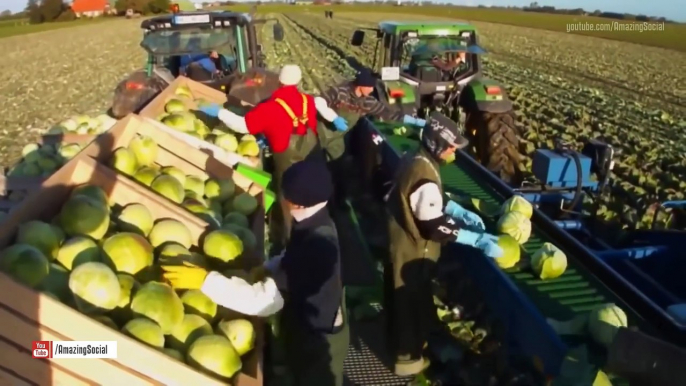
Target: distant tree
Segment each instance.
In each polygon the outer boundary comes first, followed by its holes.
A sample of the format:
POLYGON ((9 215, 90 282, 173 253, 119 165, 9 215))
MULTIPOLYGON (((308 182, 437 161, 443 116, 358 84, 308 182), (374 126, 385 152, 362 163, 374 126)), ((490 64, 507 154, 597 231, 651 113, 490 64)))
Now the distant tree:
POLYGON ((28 0, 27 6, 25 11, 29 19, 29 23, 34 24, 39 24, 44 22, 45 20, 43 16, 41 8, 38 0, 28 0))
POLYGON ((76 15, 70 7, 69 7, 61 13, 55 20, 56 22, 60 22, 73 21, 77 19, 76 15))
POLYGON ((8 10, 7 10, 0 12, 0 17, 7 17, 12 16, 12 11, 8 10))
POLYGON ((529 8, 533 8, 534 9, 539 7, 539 6, 538 2, 532 2, 529 7, 529 8))
POLYGON ((171 4, 171 0, 150 0, 147 5, 146 13, 150 13, 157 14, 167 12, 170 8, 171 4))
POLYGON ((40 4, 40 9, 43 16, 43 21, 48 22, 55 21, 67 8, 63 0, 43 0, 40 4))
POLYGON ((135 12, 143 14, 149 12, 148 5, 150 0, 116 0, 115 4, 115 8, 118 13, 123 13, 130 9, 131 9, 135 12))

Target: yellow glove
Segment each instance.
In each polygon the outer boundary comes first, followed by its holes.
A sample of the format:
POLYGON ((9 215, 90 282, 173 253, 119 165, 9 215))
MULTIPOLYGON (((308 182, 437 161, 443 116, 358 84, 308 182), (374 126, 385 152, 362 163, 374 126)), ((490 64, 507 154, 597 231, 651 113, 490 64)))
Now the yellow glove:
POLYGON ((163 274, 164 279, 175 289, 200 289, 202 286, 208 273, 209 272, 205 269, 188 262, 184 262, 184 264, 180 266, 162 266, 163 274))

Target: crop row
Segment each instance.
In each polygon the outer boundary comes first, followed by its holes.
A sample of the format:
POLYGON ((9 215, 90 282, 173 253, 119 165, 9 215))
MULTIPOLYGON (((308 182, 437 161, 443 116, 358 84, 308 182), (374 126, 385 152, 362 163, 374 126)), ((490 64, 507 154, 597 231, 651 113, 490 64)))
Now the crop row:
MULTIPOLYGON (((276 16, 283 27, 286 39, 282 42, 275 42, 270 39, 262 39, 270 42, 264 46, 268 65, 273 68, 277 68, 285 64, 299 64, 303 70, 303 88, 309 92, 322 92, 329 86, 341 80, 341 75, 351 72, 344 61, 339 60, 329 49, 320 42, 301 29, 296 27, 290 20, 281 16, 276 16)), ((262 36, 270 36, 272 27, 265 25, 262 29, 262 36)))
MULTIPOLYGON (((670 118, 661 112, 647 112, 637 103, 576 82, 510 63, 492 59, 486 62, 487 75, 507 85, 509 93, 514 101, 518 124, 526 133, 521 151, 528 156, 537 148, 551 147, 554 138, 560 137, 580 146, 584 139, 598 137, 612 144, 618 152, 611 198, 601 210, 601 215, 609 219, 618 215, 625 225, 631 225, 647 221, 651 214, 649 208, 651 203, 668 199, 681 199, 686 185, 682 178, 686 176, 686 162, 682 155, 686 147, 686 143, 670 123, 670 118)), ((351 47, 348 43, 352 30, 360 24, 353 21, 339 18, 322 23, 318 16, 293 15, 288 17, 299 28, 322 40, 343 58, 356 57, 363 65, 369 65, 374 51, 373 40, 369 39, 363 47, 351 47)), ((530 158, 525 162, 530 168, 530 158)))
POLYGON ((0 49, 4 71, 0 72, 0 104, 3 108, 0 124, 0 162, 4 167, 14 164, 21 155, 20 148, 35 139, 53 125, 69 116, 83 114, 95 116, 106 111, 112 102, 113 91, 118 82, 127 74, 145 64, 145 54, 139 45, 142 34, 139 20, 118 20, 113 22, 79 23, 77 27, 60 29, 27 35, 9 37, 0 39, 0 49))

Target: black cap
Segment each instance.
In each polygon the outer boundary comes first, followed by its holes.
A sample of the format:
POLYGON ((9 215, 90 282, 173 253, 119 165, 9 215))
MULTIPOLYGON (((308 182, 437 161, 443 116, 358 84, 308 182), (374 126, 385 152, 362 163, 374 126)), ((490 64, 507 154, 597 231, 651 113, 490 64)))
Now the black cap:
POLYGON ((325 162, 315 157, 314 157, 292 164, 284 173, 282 179, 282 189, 283 197, 291 203, 305 207, 310 207, 328 200, 333 195, 333 185, 332 178, 325 162))
POLYGON ((367 69, 361 69, 357 74, 354 82, 356 86, 363 87, 374 87, 376 84, 376 79, 373 75, 371 71, 367 69))

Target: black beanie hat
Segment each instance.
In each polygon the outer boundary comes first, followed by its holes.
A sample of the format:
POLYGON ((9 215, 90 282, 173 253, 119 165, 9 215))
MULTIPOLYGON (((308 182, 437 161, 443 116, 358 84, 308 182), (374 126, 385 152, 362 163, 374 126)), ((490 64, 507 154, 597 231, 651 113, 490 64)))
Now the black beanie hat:
POLYGON ((376 79, 370 71, 366 69, 361 69, 357 74, 354 82, 356 86, 363 87, 374 87, 376 84, 376 79))
POLYGON ((326 163, 316 158, 309 158, 293 164, 284 172, 282 179, 282 192, 285 199, 294 204, 306 207, 310 207, 328 200, 333 195, 333 185, 332 178, 326 165, 326 163))

